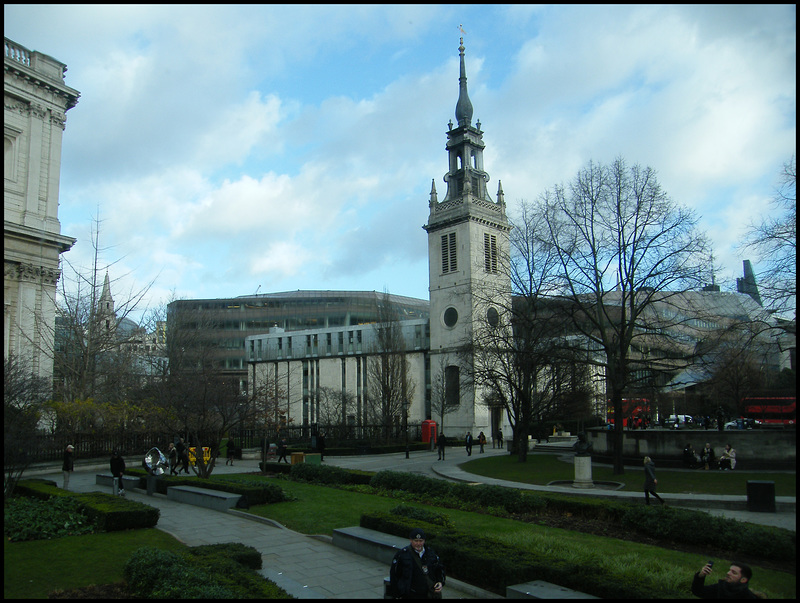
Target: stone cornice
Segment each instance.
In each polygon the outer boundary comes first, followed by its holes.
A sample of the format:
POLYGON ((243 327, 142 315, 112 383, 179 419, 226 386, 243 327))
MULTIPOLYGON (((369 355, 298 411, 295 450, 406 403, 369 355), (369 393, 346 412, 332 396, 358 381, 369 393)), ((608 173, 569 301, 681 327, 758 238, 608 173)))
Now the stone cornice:
POLYGON ((68 236, 36 229, 4 220, 4 237, 10 236, 36 243, 58 248, 60 254, 69 250, 75 243, 77 239, 68 236))
POLYGON ((4 279, 40 283, 55 286, 60 276, 60 270, 49 268, 28 263, 4 262, 4 279))
POLYGON ((31 51, 5 37, 4 77, 11 77, 24 81, 36 88, 44 90, 60 99, 63 110, 66 111, 73 107, 77 104, 80 93, 63 82, 66 65, 47 55, 35 51, 31 51))

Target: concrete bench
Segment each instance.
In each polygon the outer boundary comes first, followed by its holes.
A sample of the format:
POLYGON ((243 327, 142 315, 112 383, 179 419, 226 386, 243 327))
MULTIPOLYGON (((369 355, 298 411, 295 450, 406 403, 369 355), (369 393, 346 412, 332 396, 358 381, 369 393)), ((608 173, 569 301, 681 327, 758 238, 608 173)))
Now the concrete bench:
POLYGON ((191 486, 173 486, 167 488, 167 497, 171 500, 221 511, 226 511, 231 508, 235 507, 242 495, 227 492, 200 488, 191 486))
POLYGON ((536 599, 597 599, 597 597, 576 591, 541 580, 506 587, 506 598, 521 599, 529 598, 536 599))
POLYGON ((410 544, 410 539, 395 536, 366 528, 353 526, 333 530, 333 536, 332 543, 336 546, 363 556, 367 556, 385 564, 390 565, 396 553, 404 547, 410 544))
MULTIPOLYGON (((96 485, 105 486, 113 489, 113 476, 110 474, 96 474, 96 485)), ((128 476, 123 475, 122 480, 124 489, 133 488, 140 488, 140 477, 128 476)))

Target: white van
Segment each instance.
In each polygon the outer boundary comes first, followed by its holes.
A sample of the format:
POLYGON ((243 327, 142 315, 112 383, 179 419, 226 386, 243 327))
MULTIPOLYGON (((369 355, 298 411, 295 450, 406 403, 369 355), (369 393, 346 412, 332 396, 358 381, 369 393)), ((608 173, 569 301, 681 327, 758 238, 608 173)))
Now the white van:
POLYGON ((692 423, 692 419, 690 415, 670 415, 665 423, 669 428, 674 429, 679 429, 684 428, 688 426, 692 423))

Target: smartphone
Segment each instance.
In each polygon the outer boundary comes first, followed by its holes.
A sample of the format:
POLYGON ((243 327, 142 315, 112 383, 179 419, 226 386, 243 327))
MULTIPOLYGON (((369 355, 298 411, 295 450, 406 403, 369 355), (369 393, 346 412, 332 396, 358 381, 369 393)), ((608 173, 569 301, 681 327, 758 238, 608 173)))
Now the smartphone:
POLYGON ((711 568, 713 568, 714 562, 713 560, 709 560, 707 565, 711 568))

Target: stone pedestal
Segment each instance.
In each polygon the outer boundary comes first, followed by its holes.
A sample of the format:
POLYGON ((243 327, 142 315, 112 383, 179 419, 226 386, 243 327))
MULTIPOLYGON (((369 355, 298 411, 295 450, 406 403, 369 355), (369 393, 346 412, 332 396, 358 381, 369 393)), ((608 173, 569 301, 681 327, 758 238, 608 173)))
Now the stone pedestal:
POLYGON ((575 477, 573 483, 573 488, 593 488, 591 456, 576 456, 574 458, 574 463, 575 477))

